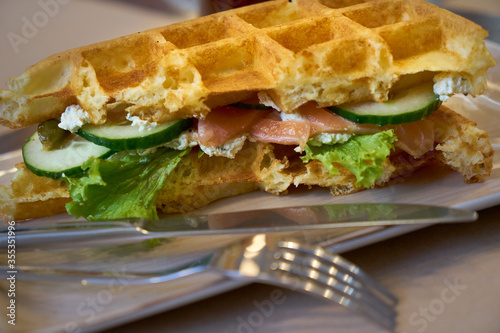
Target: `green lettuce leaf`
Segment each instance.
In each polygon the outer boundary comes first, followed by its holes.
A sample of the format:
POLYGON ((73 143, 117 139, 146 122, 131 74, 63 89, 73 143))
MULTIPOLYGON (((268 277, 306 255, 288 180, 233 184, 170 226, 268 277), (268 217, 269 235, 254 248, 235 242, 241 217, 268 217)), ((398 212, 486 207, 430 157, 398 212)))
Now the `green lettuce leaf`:
POLYGON ((77 217, 81 216, 89 220, 112 219, 117 219, 139 217, 157 220, 156 201, 159 191, 164 187, 167 177, 180 161, 183 156, 188 153, 189 149, 181 151, 163 148, 157 150, 153 153, 144 156, 132 154, 128 155, 118 154, 106 160, 91 158, 81 167, 87 172, 80 177, 68 177, 64 178, 69 187, 69 191, 73 201, 65 205, 68 213, 77 217))
POLYGON ((321 161, 328 170, 331 176, 337 175, 339 171, 332 163, 337 163, 343 166, 353 173, 357 177, 356 186, 360 186, 368 188, 372 187, 376 181, 382 176, 383 172, 382 165, 394 147, 393 142, 397 139, 392 130, 388 130, 374 134, 354 136, 346 142, 332 145, 324 145, 318 146, 306 145, 304 150, 306 154, 300 158, 306 163, 314 159, 321 161))

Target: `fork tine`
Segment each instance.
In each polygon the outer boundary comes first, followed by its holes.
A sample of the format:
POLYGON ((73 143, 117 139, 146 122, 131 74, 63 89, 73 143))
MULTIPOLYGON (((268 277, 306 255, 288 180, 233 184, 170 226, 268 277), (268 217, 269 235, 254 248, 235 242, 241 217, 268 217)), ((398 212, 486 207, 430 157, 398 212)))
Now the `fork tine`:
MULTIPOLYGON (((320 283, 316 280, 306 278, 293 272, 293 269, 285 267, 291 264, 282 262, 276 264, 271 272, 275 273, 275 280, 279 282, 278 284, 299 291, 312 294, 335 302, 340 305, 352 310, 365 316, 384 327, 392 331, 395 327, 395 318, 394 316, 379 312, 376 307, 366 302, 366 298, 362 297, 354 298, 350 297, 346 297, 345 293, 339 291, 324 284, 320 283)), ((273 281, 266 279, 268 283, 273 281)))
POLYGON ((324 264, 313 258, 297 255, 298 254, 282 250, 281 254, 281 258, 274 257, 286 262, 289 266, 281 265, 290 269, 295 274, 303 276, 317 281, 331 288, 335 289, 349 297, 357 298, 364 297, 366 302, 370 304, 384 315, 391 316, 397 315, 391 304, 386 303, 384 299, 379 297, 355 278, 341 272, 334 267, 324 264))
POLYGON ((385 298, 387 302, 393 305, 397 304, 397 298, 389 291, 384 287, 370 277, 360 268, 339 255, 333 254, 326 251, 320 247, 316 247, 308 246, 291 241, 283 241, 278 244, 279 247, 304 253, 309 256, 313 256, 324 262, 326 262, 342 272, 362 282, 365 286, 369 287, 385 298))
POLYGON ((361 289, 365 287, 356 279, 356 275, 347 274, 340 270, 335 266, 318 259, 320 258, 312 257, 307 255, 303 255, 303 253, 289 250, 281 249, 282 256, 284 260, 299 262, 304 265, 319 271, 327 275, 335 276, 336 279, 355 288, 361 289))

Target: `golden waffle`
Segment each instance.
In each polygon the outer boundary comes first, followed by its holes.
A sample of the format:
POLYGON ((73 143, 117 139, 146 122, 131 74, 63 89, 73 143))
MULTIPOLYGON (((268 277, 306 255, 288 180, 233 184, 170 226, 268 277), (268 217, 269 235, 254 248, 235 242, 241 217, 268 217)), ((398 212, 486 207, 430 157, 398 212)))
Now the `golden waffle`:
POLYGON ((466 87, 462 90, 473 95, 482 93, 486 86, 485 73, 495 62, 483 44, 488 33, 474 23, 421 0, 338 0, 326 1, 304 0, 277 0, 224 12, 75 49, 54 55, 33 66, 20 76, 7 82, 10 90, 0 90, 0 123, 13 128, 25 127, 59 116, 70 104, 80 104, 90 115, 93 123, 100 124, 105 121, 108 104, 116 102, 125 103, 130 113, 145 120, 161 122, 172 118, 201 117, 213 107, 241 100, 256 92, 263 92, 261 99, 271 99, 282 111, 289 112, 307 101, 316 101, 321 107, 353 101, 370 100, 385 101, 391 89, 401 78, 420 73, 431 73, 435 79, 450 77, 460 78, 466 87))

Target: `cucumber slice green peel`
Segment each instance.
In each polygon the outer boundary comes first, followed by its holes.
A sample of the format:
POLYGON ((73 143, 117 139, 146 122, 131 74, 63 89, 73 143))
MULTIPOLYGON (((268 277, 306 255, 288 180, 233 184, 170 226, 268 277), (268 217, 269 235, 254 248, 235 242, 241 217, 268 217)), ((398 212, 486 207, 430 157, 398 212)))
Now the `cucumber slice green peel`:
POLYGON ((394 125, 413 122, 426 118, 441 106, 442 102, 437 94, 433 93, 433 87, 432 83, 427 83, 409 89, 398 92, 391 100, 382 103, 372 102, 342 105, 329 107, 331 111, 344 118, 360 124, 373 124, 381 126, 390 125, 394 125))
POLYGON ((148 130, 142 130, 137 126, 132 126, 131 123, 114 125, 96 125, 88 124, 83 126, 77 132, 77 134, 89 141, 116 151, 120 151, 141 149, 145 149, 154 147, 170 141, 178 137, 184 131, 190 128, 193 123, 193 119, 181 119, 159 124, 148 130))
POLYGON ((27 140, 22 149, 22 154, 26 167, 33 173, 39 176, 55 179, 59 179, 65 176, 73 176, 84 172, 80 166, 92 156, 104 159, 116 153, 110 149, 87 141, 75 135, 60 149, 48 150, 44 150, 37 131, 27 140))

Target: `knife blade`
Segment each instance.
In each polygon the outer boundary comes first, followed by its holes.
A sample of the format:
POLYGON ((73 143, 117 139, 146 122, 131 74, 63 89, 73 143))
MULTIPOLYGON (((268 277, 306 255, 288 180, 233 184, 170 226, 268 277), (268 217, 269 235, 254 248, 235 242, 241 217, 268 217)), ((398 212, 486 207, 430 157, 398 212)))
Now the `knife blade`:
MULTIPOLYGON (((476 221, 477 217, 477 212, 447 207, 415 204, 385 203, 366 203, 352 204, 333 204, 253 210, 224 213, 192 214, 178 214, 155 220, 136 218, 119 220, 99 221, 80 221, 58 222, 47 225, 39 225, 33 224, 26 226, 17 223, 15 231, 16 242, 26 245, 40 244, 48 242, 52 243, 60 241, 70 242, 101 237, 114 237, 137 236, 147 238, 218 234, 244 233, 248 234, 335 228, 447 223, 476 221)), ((0 232, 0 245, 6 245, 9 227, 3 227, 0 232)))

